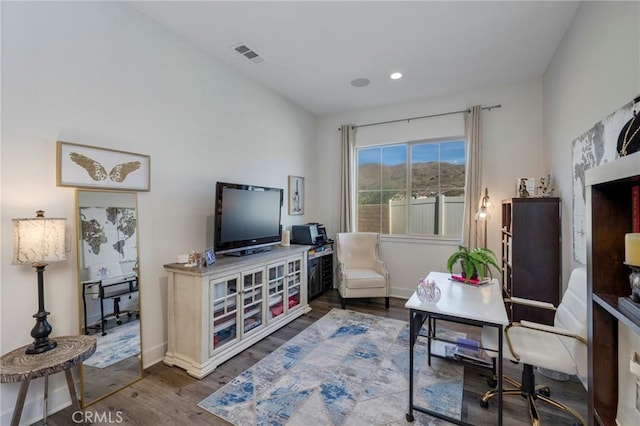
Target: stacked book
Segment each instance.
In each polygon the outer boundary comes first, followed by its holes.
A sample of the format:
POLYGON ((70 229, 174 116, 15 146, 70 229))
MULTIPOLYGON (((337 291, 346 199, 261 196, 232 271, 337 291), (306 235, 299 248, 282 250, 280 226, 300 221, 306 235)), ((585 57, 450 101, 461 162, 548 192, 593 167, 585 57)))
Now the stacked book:
POLYGON ((479 342, 475 340, 458 337, 456 340, 456 346, 453 352, 454 357, 460 360, 474 363, 486 366, 492 366, 493 362, 491 357, 484 349, 480 348, 479 342))

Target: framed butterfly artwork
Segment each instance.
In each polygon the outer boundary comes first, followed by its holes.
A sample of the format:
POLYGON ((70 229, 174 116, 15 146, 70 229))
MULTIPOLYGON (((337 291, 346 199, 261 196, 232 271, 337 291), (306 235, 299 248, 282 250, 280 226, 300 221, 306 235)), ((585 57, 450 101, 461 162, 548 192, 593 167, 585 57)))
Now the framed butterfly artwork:
POLYGON ((150 191, 150 156, 141 154, 77 144, 68 142, 57 141, 57 186, 84 188, 91 188, 142 191, 150 191))

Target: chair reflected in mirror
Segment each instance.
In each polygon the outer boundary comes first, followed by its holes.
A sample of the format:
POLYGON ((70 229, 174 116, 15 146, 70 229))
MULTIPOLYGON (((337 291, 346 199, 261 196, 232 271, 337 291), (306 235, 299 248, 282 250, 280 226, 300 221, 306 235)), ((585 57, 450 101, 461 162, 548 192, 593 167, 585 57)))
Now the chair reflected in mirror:
POLYGON ((137 273, 133 270, 127 274, 123 273, 123 265, 117 262, 106 264, 98 264, 88 267, 90 279, 81 281, 82 287, 82 297, 84 316, 84 334, 90 334, 91 330, 100 330, 103 336, 107 334, 108 320, 114 318, 116 325, 122 325, 121 315, 126 315, 129 319, 135 314, 139 320, 139 309, 137 301, 133 297, 138 291, 138 282, 137 273), (91 326, 88 319, 88 305, 89 300, 97 300, 100 306, 100 319, 91 326))

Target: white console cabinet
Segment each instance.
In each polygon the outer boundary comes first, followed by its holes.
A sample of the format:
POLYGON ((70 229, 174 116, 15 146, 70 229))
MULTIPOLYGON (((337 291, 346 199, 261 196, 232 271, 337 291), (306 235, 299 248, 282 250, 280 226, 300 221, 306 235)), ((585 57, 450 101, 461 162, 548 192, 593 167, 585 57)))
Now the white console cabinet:
POLYGON ((286 247, 274 246, 270 251, 241 257, 218 257, 216 263, 208 268, 185 267, 181 264, 169 264, 164 266, 168 274, 168 349, 163 360, 166 365, 182 367, 191 375, 200 379, 213 371, 220 364, 311 309, 308 305, 307 284, 307 246, 293 245, 286 247))

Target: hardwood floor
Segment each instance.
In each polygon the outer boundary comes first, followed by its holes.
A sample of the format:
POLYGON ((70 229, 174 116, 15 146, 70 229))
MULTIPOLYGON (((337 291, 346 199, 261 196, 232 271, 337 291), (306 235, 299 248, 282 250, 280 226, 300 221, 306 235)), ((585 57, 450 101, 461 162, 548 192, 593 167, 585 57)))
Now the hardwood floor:
MULTIPOLYGON (((230 424, 197 407, 197 403, 202 400, 334 308, 340 308, 340 299, 335 289, 310 302, 312 311, 289 324, 221 365, 201 381, 189 376, 180 368, 166 366, 162 363, 155 364, 146 370, 144 379, 113 395, 88 407, 85 411, 86 424, 171 425, 226 425, 230 424)), ((497 423, 497 403, 491 401, 489 409, 479 407, 479 398, 488 388, 487 382, 488 374, 472 368, 465 368, 465 388, 463 400, 463 420, 476 425, 492 425, 497 423)), ((586 392, 577 379, 561 382, 536 374, 537 381, 551 387, 552 397, 570 406, 586 417, 586 392)), ((347 301, 347 309, 408 321, 408 311, 404 308, 405 300, 392 298, 389 310, 384 309, 384 299, 360 299, 347 301)), ((510 426, 530 424, 528 411, 524 398, 518 397, 504 397, 504 411, 503 423, 510 426)), ((571 417, 540 403, 538 407, 543 424, 568 425, 574 424, 571 417)), ((78 413, 74 417, 72 407, 68 408, 49 417, 49 425, 56 426, 78 424, 78 413)), ((504 362, 505 373, 519 380, 521 371, 519 366, 504 362)), ((471 335, 474 331, 463 326, 456 326, 471 335)), ((449 424, 435 419, 433 424, 449 424)))

